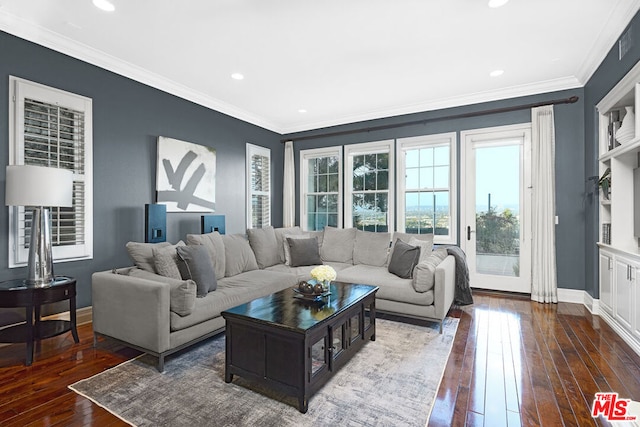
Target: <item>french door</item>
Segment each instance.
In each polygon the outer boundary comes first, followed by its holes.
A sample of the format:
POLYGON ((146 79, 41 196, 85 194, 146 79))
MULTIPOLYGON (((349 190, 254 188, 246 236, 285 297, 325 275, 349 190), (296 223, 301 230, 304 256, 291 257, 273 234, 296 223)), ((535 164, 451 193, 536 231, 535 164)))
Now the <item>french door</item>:
POLYGON ((462 152, 461 165, 461 209, 461 246, 466 252, 470 274, 471 286, 477 288, 525 293, 531 293, 531 153, 530 149, 531 131, 529 124, 466 131, 461 133, 462 152))

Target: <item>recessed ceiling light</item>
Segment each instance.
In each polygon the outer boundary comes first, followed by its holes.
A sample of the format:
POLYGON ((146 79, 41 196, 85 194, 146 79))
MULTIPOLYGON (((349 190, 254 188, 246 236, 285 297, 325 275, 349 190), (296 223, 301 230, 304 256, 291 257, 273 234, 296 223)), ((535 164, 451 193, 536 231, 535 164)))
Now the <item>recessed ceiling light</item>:
POLYGON ((489 75, 492 77, 496 77, 501 76, 504 72, 504 70, 499 69, 497 70, 491 71, 489 75))
POLYGON ((493 8, 497 8, 502 6, 506 4, 509 0, 489 0, 488 5, 489 7, 493 8))
POLYGON ((299 109, 298 112, 301 113, 307 113, 307 110, 305 109, 299 109))
POLYGON ((237 80, 242 80, 244 79, 244 75, 240 73, 234 73, 230 76, 234 79, 237 80))
POLYGON ((108 0, 93 0, 93 4, 98 8, 104 11, 111 12, 115 10, 115 7, 113 3, 112 3, 108 0))

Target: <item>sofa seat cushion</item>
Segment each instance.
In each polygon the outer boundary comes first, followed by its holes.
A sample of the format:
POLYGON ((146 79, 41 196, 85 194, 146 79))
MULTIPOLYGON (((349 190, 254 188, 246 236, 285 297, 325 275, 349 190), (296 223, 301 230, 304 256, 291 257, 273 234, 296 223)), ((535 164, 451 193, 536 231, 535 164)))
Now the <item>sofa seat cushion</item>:
MULTIPOLYGON (((318 265, 306 266, 294 267, 288 266, 284 264, 277 264, 264 270, 284 273, 295 276, 297 282, 311 279, 310 271, 318 265)), ((324 265, 329 265, 333 267, 336 272, 352 267, 352 264, 343 263, 335 262, 325 262, 324 265)))
POLYGON ((222 311, 248 302, 254 299, 266 296, 297 284, 296 278, 290 274, 263 270, 254 270, 218 280, 216 290, 209 293, 204 297, 196 299, 195 307, 190 315, 181 317, 171 312, 170 317, 170 323, 171 331, 181 330, 214 318, 220 316, 222 311))
POLYGON ((337 280, 343 282, 365 284, 378 286, 379 289, 376 295, 376 299, 382 299, 419 305, 432 305, 434 301, 433 290, 422 293, 415 292, 412 279, 403 279, 389 272, 386 267, 376 267, 365 265, 354 265, 352 267, 339 271, 337 275, 337 280))

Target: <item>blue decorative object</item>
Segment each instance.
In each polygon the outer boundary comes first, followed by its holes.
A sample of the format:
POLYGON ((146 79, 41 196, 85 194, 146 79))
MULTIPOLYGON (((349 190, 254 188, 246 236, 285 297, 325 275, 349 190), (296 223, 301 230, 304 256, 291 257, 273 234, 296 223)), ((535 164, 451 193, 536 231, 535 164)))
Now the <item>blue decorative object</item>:
POLYGON ((145 243, 151 243, 166 242, 166 205, 162 204, 145 204, 145 243))
POLYGON ((225 234, 225 215, 201 215, 201 234, 210 233, 214 231, 218 231, 221 235, 225 234))

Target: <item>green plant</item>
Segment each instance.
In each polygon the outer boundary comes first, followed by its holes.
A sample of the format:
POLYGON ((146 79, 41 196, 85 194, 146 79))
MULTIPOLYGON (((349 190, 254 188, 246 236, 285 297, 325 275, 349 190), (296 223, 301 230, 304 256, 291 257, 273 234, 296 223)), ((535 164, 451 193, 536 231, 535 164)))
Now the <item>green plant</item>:
POLYGON ((598 185, 601 189, 602 188, 605 199, 609 199, 609 192, 611 185, 611 169, 607 168, 599 179, 598 181, 598 185))

